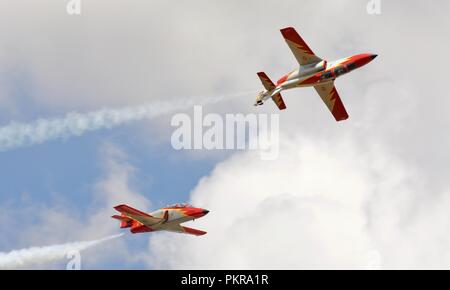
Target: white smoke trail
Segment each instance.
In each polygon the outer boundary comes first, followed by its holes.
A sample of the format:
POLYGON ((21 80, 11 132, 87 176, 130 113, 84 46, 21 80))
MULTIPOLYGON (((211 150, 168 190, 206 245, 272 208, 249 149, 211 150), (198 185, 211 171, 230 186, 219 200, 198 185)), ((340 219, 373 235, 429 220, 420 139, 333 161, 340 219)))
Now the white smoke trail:
POLYGON ((124 234, 123 233, 115 235, 92 241, 83 241, 63 244, 40 247, 34 247, 18 250, 14 250, 7 253, 0 253, 0 269, 7 269, 30 266, 37 264, 42 264, 51 262, 66 258, 66 254, 72 251, 81 251, 109 240, 120 237, 124 234))
POLYGON ((124 124, 144 119, 154 118, 169 113, 188 109, 196 104, 201 104, 216 103, 229 98, 237 97, 250 94, 245 92, 231 95, 203 98, 202 101, 195 101, 190 98, 175 101, 157 102, 146 105, 128 107, 116 109, 103 109, 96 111, 85 113, 72 112, 61 118, 55 118, 39 119, 30 123, 19 123, 13 122, 0 128, 0 151, 4 151, 11 150, 16 148, 38 144, 51 140, 76 136, 80 136, 89 131, 112 128, 124 124))

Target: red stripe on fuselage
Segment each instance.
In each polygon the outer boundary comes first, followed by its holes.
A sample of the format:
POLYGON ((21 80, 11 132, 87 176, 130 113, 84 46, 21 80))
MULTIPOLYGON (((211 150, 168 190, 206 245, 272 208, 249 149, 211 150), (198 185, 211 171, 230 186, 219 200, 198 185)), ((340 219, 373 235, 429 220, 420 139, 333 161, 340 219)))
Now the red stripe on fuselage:
POLYGON ((283 83, 289 78, 289 74, 286 74, 277 81, 277 86, 282 84, 283 83))
POLYGON ((130 232, 134 234, 137 233, 141 233, 154 231, 150 227, 143 225, 135 221, 133 221, 133 224, 130 230, 130 232))

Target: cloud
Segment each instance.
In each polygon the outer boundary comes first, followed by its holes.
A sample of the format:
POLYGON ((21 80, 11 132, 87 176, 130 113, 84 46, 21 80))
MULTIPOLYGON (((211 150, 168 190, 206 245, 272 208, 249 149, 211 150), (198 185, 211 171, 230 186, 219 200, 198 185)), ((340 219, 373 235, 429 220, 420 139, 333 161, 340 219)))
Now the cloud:
POLYGON ((82 241, 42 247, 33 247, 25 249, 16 250, 6 253, 0 253, 0 269, 10 269, 20 267, 25 267, 40 264, 48 263, 60 260, 67 257, 67 253, 72 253, 73 251, 80 252, 86 249, 116 238, 120 237, 124 234, 119 234, 117 235, 109 236, 101 239, 90 241, 82 241))
MULTIPOLYGON (((298 26, 312 45, 324 57, 342 57, 330 43, 343 43, 338 50, 343 52, 358 44, 363 45, 368 36, 360 38, 362 27, 351 25, 356 16, 360 20, 368 19, 364 3, 355 6, 351 0, 332 4, 325 1, 304 1, 300 4, 296 1, 269 1, 263 6, 257 1, 232 1, 218 3, 202 0, 194 3, 166 1, 129 2, 125 5, 119 0, 101 0, 83 3, 82 16, 69 16, 60 1, 50 0, 37 1, 19 0, 0 3, 0 32, 3 36, 0 48, 0 79, 8 80, 7 86, 14 90, 5 91, 2 99, 16 102, 22 98, 33 101, 38 107, 54 110, 96 109, 100 106, 126 106, 187 96, 208 95, 224 92, 260 88, 260 83, 254 72, 264 69, 274 78, 296 66, 295 61, 279 34, 278 29, 288 25, 298 26), (332 30, 322 21, 324 17, 333 23, 340 23, 350 36, 342 41, 341 35, 332 30), (223 13, 230 13, 234 19, 232 24, 223 13), (311 12, 298 17, 298 9, 311 12), (355 37, 363 43, 353 42, 355 37), (351 13, 352 17, 340 17, 351 13), (320 33, 321 37, 312 37, 320 33)), ((253 98, 239 100, 236 107, 240 108, 253 102, 253 98)), ((19 106, 17 110, 27 111, 19 106)))
MULTIPOLYGON (((295 60, 277 29, 287 26, 295 26, 317 55, 330 60, 367 51, 381 55, 366 68, 357 71, 337 81, 337 87, 350 115, 349 122, 366 126, 365 138, 388 143, 399 156, 427 169, 425 173, 436 185, 445 186, 445 163, 441 157, 450 144, 450 138, 440 129, 448 120, 445 108, 450 105, 441 84, 446 82, 446 58, 442 58, 450 48, 450 43, 438 36, 448 34, 449 21, 446 14, 450 3, 443 1, 433 5, 403 1, 383 3, 381 15, 368 15, 366 9, 367 2, 346 0, 330 2, 326 1, 268 1, 263 5, 257 1, 229 1, 222 3, 203 1, 176 3, 178 9, 173 9, 174 1, 136 1, 125 4, 118 0, 101 0, 84 2, 82 16, 69 16, 59 1, 52 0, 34 1, 20 0, 3 2, 0 7, 0 78, 2 82, 3 118, 10 121, 11 115, 27 119, 30 102, 36 108, 58 112, 96 110, 100 107, 128 106, 208 95, 253 88, 257 91, 261 86, 255 72, 264 69, 273 80, 296 66, 295 60), (435 149, 429 154, 420 154, 432 138, 435 149), (430 52, 436 62, 423 59, 425 52, 430 52), (223 16, 226 11, 233 15, 233 23, 223 16), (399 34, 408 46, 398 45, 399 34), (427 23, 410 19, 420 19, 429 15, 427 23), (299 17, 297 11, 311 11, 299 17), (377 85, 381 82, 388 83, 387 87, 377 85)), ((314 90, 306 88, 284 92, 288 109, 283 113, 282 126, 288 123, 296 124, 299 130, 319 138, 333 134, 333 127, 328 125, 329 115, 314 90)), ((272 103, 255 109, 251 106, 254 96, 236 99, 232 102, 213 106, 213 112, 273 112, 272 103)), ((168 122, 151 125, 163 127, 161 135, 167 136, 168 122)))
MULTIPOLYGON (((272 163, 261 163, 254 152, 238 154, 218 166, 193 192, 193 202, 211 209, 211 214, 195 223, 209 230, 209 234, 202 239, 172 235, 159 235, 151 238, 152 267, 177 268, 202 267, 283 267, 283 263, 290 267, 362 267, 368 264, 380 264, 386 267, 447 267, 450 260, 448 248, 448 150, 450 138, 445 125, 449 120, 446 109, 450 104, 445 91, 447 60, 450 42, 440 36, 449 34, 448 0, 432 4, 407 1, 383 1, 381 14, 376 16, 366 14, 366 1, 282 1, 231 1, 216 3, 210 1, 182 2, 174 10, 172 1, 131 2, 123 6, 120 1, 98 1, 86 3, 81 17, 69 17, 59 2, 18 0, 0 3, 0 31, 3 43, 0 47, 0 80, 10 80, 1 85, 0 102, 7 105, 4 118, 11 114, 11 106, 26 116, 25 105, 21 107, 16 87, 20 85, 19 96, 47 110, 80 110, 154 102, 174 96, 213 95, 219 92, 261 87, 254 71, 265 70, 273 79, 296 66, 295 61, 279 34, 278 28, 294 25, 317 54, 330 60, 366 51, 378 53, 379 57, 367 67, 337 81, 337 88, 351 117, 346 123, 335 124, 313 89, 285 91, 284 97, 288 107, 281 116, 285 157, 272 163), (372 261, 375 255, 380 263, 372 261)), ((254 99, 241 98, 232 103, 215 106, 213 112, 274 112, 271 104, 258 108, 250 107, 254 99)), ((119 169, 110 179, 106 175, 104 188, 115 188, 114 177, 123 185, 131 173, 119 169)), ((94 222, 84 220, 90 224, 86 236, 95 232, 94 222)), ((81 226, 75 227, 77 236, 84 231, 81 226)), ((55 217, 68 215, 55 210, 55 217)), ((46 230, 61 239, 49 226, 46 230)), ((103 196, 98 194, 100 205, 103 196)))
MULTIPOLYGON (((56 110, 94 109, 105 106, 127 106, 176 98, 183 99, 189 96, 213 95, 229 91, 240 91, 255 87, 255 84, 236 83, 228 69, 233 64, 226 62, 232 58, 228 54, 233 44, 228 42, 228 49, 217 49, 225 40, 218 34, 210 38, 209 44, 201 41, 203 34, 192 35, 191 23, 187 24, 186 30, 182 25, 174 26, 162 16, 166 11, 174 11, 164 1, 132 2, 125 5, 120 1, 100 1, 83 3, 83 11, 81 16, 69 16, 66 12, 65 5, 56 0, 44 0, 38 4, 34 1, 19 0, 0 4, 0 25, 9 23, 10 29, 0 26, 0 32, 4 36, 0 50, 0 79, 8 80, 7 87, 0 99, 14 102, 22 98, 35 102, 38 107, 56 110), (220 72, 222 76, 218 79, 213 75, 220 72), (117 22, 118 17, 122 19, 122 23, 117 22), (10 17, 13 13, 19 17, 10 17), (57 27, 50 23, 58 23, 57 27)), ((200 13, 185 3, 177 3, 182 11, 187 9, 196 14, 200 13)), ((180 16, 177 12, 169 18, 176 18, 180 16)), ((222 11, 214 9, 216 14, 222 11)), ((237 51, 237 45, 233 50, 237 51)))
POLYGON ((167 234, 151 237, 149 243, 149 267, 176 269, 205 268, 210 269, 318 269, 415 268, 444 268, 450 266, 448 240, 448 208, 450 201, 446 192, 430 193, 425 190, 416 170, 409 168, 382 147, 375 145, 367 151, 361 151, 361 145, 354 138, 345 138, 332 144, 303 137, 289 138, 284 136, 280 152, 280 158, 274 161, 262 161, 256 152, 240 153, 217 165, 211 174, 201 180, 191 195, 191 203, 211 210, 209 215, 190 224, 208 231, 207 236, 196 238, 167 234))
MULTIPOLYGON (((388 143, 399 156, 425 168, 427 177, 443 188, 446 178, 442 156, 450 142, 447 134, 441 134, 441 124, 448 122, 444 109, 450 105, 441 84, 446 82, 446 58, 442 58, 450 48, 450 43, 438 36, 448 34, 449 21, 445 13, 450 3, 443 1, 433 5, 403 1, 383 3, 381 15, 368 15, 366 9, 367 3, 348 0, 330 2, 326 1, 268 1, 263 5, 257 1, 229 1, 222 3, 203 1, 176 3, 178 9, 173 9, 174 1, 153 1, 122 3, 118 0, 87 1, 79 17, 67 15, 64 5, 55 0, 33 1, 19 0, 0 3, 0 31, 4 45, 0 45, 0 77, 4 103, 16 103, 17 116, 26 118, 28 105, 20 106, 20 100, 25 100, 44 110, 68 111, 130 105, 208 95, 253 88, 257 91, 261 86, 255 72, 264 69, 273 80, 296 66, 295 60, 277 30, 285 26, 295 26, 318 56, 331 60, 362 52, 371 51, 380 55, 371 65, 337 81, 337 87, 350 115, 349 123, 367 126, 364 140, 388 143), (429 154, 420 154, 432 138, 435 149, 429 154), (437 63, 424 60, 424 52, 431 52, 437 63), (223 16, 226 11, 233 15, 233 23, 223 16), (409 46, 398 45, 399 34, 409 46), (429 15, 427 23, 410 19, 420 19, 429 15), (311 11, 299 17, 297 11, 311 11), (388 85, 379 87, 380 81, 388 85)), ((334 132, 325 108, 314 90, 306 88, 284 92, 288 109, 283 113, 282 124, 293 123, 303 132, 322 138, 334 132)), ((273 104, 252 108, 253 97, 243 97, 227 104, 213 105, 213 112, 273 112, 273 104)), ((154 126, 162 125, 161 135, 167 136, 168 121, 154 126)), ((7 120, 12 110, 7 109, 2 116, 7 120)))
POLYGON ((201 180, 191 194, 193 204, 211 210, 210 214, 193 225, 207 230, 208 234, 203 238, 190 239, 183 236, 163 235, 151 237, 149 247, 151 254, 151 265, 164 268, 229 268, 236 269, 273 268, 277 269, 308 268, 361 268, 370 266, 370 256, 375 249, 366 226, 364 211, 364 203, 371 190, 369 173, 364 168, 367 164, 366 160, 359 158, 353 153, 352 142, 345 141, 330 148, 326 143, 315 142, 305 138, 298 138, 281 144, 280 158, 274 161, 261 161, 257 152, 249 152, 237 154, 232 158, 219 164, 209 176, 201 180))

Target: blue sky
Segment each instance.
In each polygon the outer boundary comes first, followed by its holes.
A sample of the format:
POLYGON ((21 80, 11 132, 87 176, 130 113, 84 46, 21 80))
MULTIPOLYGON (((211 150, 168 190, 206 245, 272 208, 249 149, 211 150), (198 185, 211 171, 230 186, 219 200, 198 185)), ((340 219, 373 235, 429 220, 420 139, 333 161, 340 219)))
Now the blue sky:
POLYGON ((38 196, 41 201, 50 201, 52 191, 64 193, 68 201, 86 202, 90 201, 92 184, 98 179, 102 172, 98 165, 99 144, 103 142, 112 142, 127 152, 133 152, 130 163, 138 168, 136 178, 139 191, 148 192, 148 197, 157 205, 186 201, 189 197, 189 192, 195 185, 197 180, 208 173, 213 166, 215 161, 204 159, 191 160, 191 162, 180 162, 186 159, 185 152, 172 149, 169 141, 149 150, 133 141, 136 137, 132 125, 111 130, 89 133, 80 138, 70 138, 66 140, 57 140, 34 146, 14 150, 0 156, 0 162, 5 165, 0 168, 4 181, 2 187, 2 201, 19 199, 18 193, 25 192, 31 198, 38 196), (73 154, 74 150, 78 154, 73 154))
MULTIPOLYGON (((172 149, 169 141, 155 145, 151 148, 139 142, 139 135, 136 131, 141 125, 126 125, 121 127, 110 130, 91 132, 79 137, 50 141, 39 145, 21 148, 0 154, 0 173, 2 177, 2 186, 0 200, 1 204, 11 206, 19 213, 36 203, 50 207, 62 207, 78 214, 83 219, 88 218, 92 205, 92 199, 95 183, 104 176, 104 169, 99 164, 102 157, 102 145, 106 142, 119 147, 128 155, 128 163, 137 169, 132 178, 130 186, 152 202, 152 210, 170 204, 189 201, 189 193, 195 186, 200 178, 208 174, 218 160, 207 158, 194 158, 187 156, 186 152, 172 149)), ((125 263, 126 268, 141 268, 147 266, 140 262, 129 264, 119 257, 114 257, 94 264, 83 265, 89 268, 123 268, 125 263)), ((144 235, 123 236, 129 247, 136 252, 145 247, 149 238, 144 235)), ((24 214, 19 214, 15 222, 19 225, 25 223, 27 231, 35 226, 37 232, 41 221, 30 221, 28 216, 24 214)), ((15 246, 9 238, 1 240, 3 250, 13 250, 15 246)), ((2 232, 8 235, 9 231, 14 232, 13 228, 6 224, 2 224, 2 232)), ((64 261, 51 266, 57 268, 65 268, 64 261)), ((117 221, 110 218, 108 222, 118 227, 117 221)), ((111 207, 110 214, 116 214, 111 207)), ((38 113, 30 111, 31 115, 38 113)), ((129 202, 124 198, 123 203, 129 202)), ((146 125, 151 125, 148 121, 146 125)))

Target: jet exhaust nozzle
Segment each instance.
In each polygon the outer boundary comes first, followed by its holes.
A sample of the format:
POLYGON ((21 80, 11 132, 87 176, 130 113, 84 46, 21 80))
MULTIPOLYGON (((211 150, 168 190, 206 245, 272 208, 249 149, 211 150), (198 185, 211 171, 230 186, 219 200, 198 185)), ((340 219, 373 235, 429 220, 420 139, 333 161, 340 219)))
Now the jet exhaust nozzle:
POLYGON ((254 105, 254 106, 263 105, 263 100, 267 93, 267 91, 261 91, 261 93, 260 91, 256 97, 256 101, 254 105))

